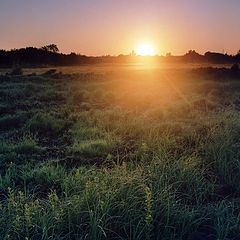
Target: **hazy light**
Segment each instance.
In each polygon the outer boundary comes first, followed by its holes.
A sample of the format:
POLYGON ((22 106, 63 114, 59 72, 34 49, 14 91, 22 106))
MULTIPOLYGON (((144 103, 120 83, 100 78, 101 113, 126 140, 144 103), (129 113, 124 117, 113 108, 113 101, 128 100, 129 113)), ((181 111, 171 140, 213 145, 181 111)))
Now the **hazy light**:
POLYGON ((147 43, 142 43, 144 44, 140 44, 136 49, 136 54, 142 56, 152 56, 156 55, 156 52, 154 48, 151 44, 147 43))

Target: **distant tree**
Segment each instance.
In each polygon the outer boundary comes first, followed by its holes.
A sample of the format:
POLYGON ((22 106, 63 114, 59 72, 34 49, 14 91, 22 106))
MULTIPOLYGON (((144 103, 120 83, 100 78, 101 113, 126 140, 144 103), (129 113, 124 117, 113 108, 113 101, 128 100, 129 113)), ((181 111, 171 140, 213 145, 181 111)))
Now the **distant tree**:
POLYGON ((41 48, 42 49, 46 51, 55 53, 59 52, 59 50, 56 44, 49 44, 51 45, 47 45, 41 48))
POLYGON ((185 54, 191 56, 199 55, 195 50, 189 50, 188 53, 185 54))
POLYGON ((195 62, 199 62, 203 60, 203 56, 198 53, 194 50, 190 50, 183 56, 184 60, 192 62, 192 61, 195 62))
POLYGON ((240 63, 240 50, 238 50, 237 54, 235 56, 235 61, 238 63, 240 63))
POLYGON ((136 56, 136 53, 133 49, 132 52, 131 51, 130 56, 136 56))
POLYGON ((171 52, 167 52, 169 53, 166 53, 166 57, 171 57, 172 56, 171 52))
POLYGON ((206 52, 205 55, 204 54, 206 60, 213 63, 230 63, 235 61, 234 57, 230 55, 226 54, 219 53, 215 52, 206 52))

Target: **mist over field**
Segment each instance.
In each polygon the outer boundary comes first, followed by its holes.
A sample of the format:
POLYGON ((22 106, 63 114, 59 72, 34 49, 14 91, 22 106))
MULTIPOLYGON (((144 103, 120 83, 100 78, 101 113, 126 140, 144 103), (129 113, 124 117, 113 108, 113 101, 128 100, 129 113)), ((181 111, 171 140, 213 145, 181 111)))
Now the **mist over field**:
POLYGON ((0 232, 4 239, 168 239, 236 239, 239 233, 239 197, 240 191, 238 180, 240 176, 238 138, 240 127, 239 114, 240 94, 239 70, 228 68, 194 68, 181 65, 177 68, 152 68, 121 65, 88 65, 81 67, 69 67, 53 69, 33 69, 4 70, 0 76, 0 113, 0 145, 1 167, 0 189, 1 211, 0 232))

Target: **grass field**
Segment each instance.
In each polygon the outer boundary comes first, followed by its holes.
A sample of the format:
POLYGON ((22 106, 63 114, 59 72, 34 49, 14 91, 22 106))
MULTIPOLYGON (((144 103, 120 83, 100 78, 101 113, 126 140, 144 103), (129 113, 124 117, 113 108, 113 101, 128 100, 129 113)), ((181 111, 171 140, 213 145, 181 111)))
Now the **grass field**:
POLYGON ((240 80, 228 70, 190 68, 186 67, 164 68, 118 67, 109 65, 100 67, 86 66, 82 68, 59 68, 56 73, 42 69, 25 69, 23 75, 16 76, 4 74, 9 70, 1 70, 0 79, 0 239, 90 239, 113 239, 214 240, 240 240, 240 140, 240 80))

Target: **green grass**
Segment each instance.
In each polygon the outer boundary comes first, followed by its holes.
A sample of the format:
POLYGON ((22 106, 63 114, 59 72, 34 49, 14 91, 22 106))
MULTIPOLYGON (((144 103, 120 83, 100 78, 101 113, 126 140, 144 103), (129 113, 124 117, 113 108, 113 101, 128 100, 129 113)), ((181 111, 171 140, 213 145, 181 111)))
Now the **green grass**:
POLYGON ((1 239, 119 239, 130 239, 189 240, 201 239, 237 240, 240 235, 240 189, 239 185, 240 167, 239 135, 240 131, 240 81, 230 78, 226 81, 189 70, 160 70, 146 69, 142 70, 120 69, 110 72, 105 68, 106 73, 95 73, 39 74, 40 69, 35 71, 38 75, 7 76, 5 80, 1 77, 0 94, 0 233, 1 239))
POLYGON ((47 135, 56 134, 58 133, 64 128, 65 122, 61 120, 54 117, 47 113, 37 113, 32 117, 28 123, 28 127, 31 132, 47 135))
POLYGON ((74 143, 72 147, 72 151, 73 153, 81 156, 92 157, 100 157, 98 156, 106 155, 113 149, 114 145, 113 141, 111 141, 104 139, 98 139, 94 140, 88 140, 74 143))
POLYGON ((0 144, 0 153, 2 154, 6 153, 15 152, 19 154, 26 154, 28 153, 37 151, 38 148, 37 143, 35 138, 30 135, 26 135, 28 136, 24 136, 22 139, 18 139, 16 144, 8 143, 2 141, 0 144))

